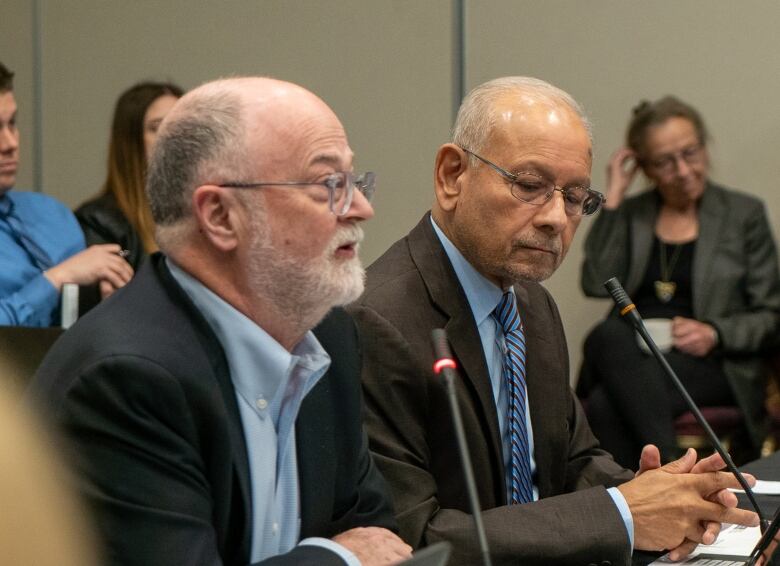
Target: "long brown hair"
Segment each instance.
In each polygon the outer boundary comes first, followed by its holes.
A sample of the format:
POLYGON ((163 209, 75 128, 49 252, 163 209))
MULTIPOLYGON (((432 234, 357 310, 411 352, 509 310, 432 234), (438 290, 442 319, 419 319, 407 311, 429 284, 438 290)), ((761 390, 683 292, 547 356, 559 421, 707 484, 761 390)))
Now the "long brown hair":
POLYGON ((108 157, 107 176, 103 186, 102 194, 112 194, 121 211, 138 233, 147 254, 157 250, 154 238, 155 227, 145 192, 147 164, 144 142, 144 116, 150 105, 161 96, 168 95, 179 97, 183 96, 183 90, 173 83, 143 82, 135 85, 124 92, 117 101, 113 119, 108 157))

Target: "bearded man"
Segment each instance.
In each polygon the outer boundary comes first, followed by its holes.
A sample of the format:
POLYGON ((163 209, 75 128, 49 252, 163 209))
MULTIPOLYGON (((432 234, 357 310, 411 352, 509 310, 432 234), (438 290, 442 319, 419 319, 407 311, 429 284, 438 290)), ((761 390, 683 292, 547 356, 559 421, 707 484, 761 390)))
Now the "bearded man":
POLYGON ((73 327, 53 348, 33 382, 32 392, 73 446, 75 469, 104 541, 107 563, 148 565, 255 564, 389 564, 409 556, 410 548, 391 532, 395 527, 382 480, 369 455, 360 423, 359 363, 354 324, 338 306, 358 298, 363 288, 363 272, 357 256, 362 221, 372 218, 373 174, 355 175, 346 134, 332 110, 311 92, 292 84, 265 78, 238 78, 207 83, 184 96, 164 120, 151 162, 147 188, 162 252, 151 259, 127 287, 73 327))

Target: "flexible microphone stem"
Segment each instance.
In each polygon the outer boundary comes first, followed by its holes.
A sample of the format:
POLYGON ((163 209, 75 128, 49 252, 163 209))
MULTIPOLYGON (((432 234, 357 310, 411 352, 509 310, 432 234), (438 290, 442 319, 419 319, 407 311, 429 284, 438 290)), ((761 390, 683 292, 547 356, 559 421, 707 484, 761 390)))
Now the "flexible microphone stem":
POLYGON ((463 472, 466 481, 467 491, 480 549, 484 566, 492 566, 489 549, 481 514, 481 508, 478 498, 476 485, 462 418, 457 400, 455 384, 456 364, 451 354, 445 330, 435 328, 432 332, 432 342, 436 361, 434 365, 434 372, 439 375, 446 388, 456 437, 460 453, 463 472))
POLYGON ((763 534, 766 530, 768 523, 756 501, 753 493, 744 476, 737 468, 715 433, 711 428, 684 386, 661 352, 648 332, 639 313, 631 300, 615 276, 604 283, 605 287, 618 307, 621 317, 628 319, 643 339, 654 356, 684 399, 689 409, 705 432, 715 450, 720 454, 728 469, 737 479, 758 516, 760 520, 760 529, 763 534))

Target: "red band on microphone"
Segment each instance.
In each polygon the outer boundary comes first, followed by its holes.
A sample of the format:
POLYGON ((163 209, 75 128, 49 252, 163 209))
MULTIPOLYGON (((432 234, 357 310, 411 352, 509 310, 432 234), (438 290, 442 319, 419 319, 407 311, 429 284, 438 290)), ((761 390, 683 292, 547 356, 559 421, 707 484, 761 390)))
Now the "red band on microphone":
POLYGON ((449 358, 444 358, 437 360, 434 364, 433 368, 435 373, 438 374, 442 371, 441 370, 448 367, 454 369, 457 367, 455 361, 449 358))

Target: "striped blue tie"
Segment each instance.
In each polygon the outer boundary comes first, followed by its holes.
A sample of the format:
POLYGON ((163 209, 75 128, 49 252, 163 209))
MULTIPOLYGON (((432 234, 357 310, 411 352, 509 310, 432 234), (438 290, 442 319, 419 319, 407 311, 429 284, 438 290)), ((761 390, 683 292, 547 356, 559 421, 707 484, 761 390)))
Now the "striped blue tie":
POLYGON ((494 312, 494 316, 503 329, 506 347, 503 369, 509 395, 508 414, 508 432, 511 442, 511 486, 509 492, 510 504, 526 503, 533 501, 533 485, 531 474, 528 435, 526 425, 526 349, 523 325, 517 309, 514 294, 506 291, 494 312))

